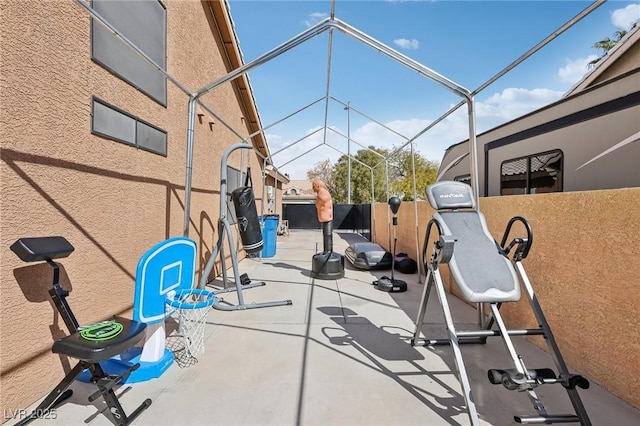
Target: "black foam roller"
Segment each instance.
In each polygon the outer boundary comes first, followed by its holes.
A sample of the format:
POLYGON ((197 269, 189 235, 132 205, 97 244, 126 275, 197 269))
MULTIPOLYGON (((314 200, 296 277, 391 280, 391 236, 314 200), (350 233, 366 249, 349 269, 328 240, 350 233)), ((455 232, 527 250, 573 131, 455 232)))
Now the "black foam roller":
POLYGON ((247 253, 255 253, 261 251, 263 247, 263 241, 262 234, 256 208, 254 192, 252 187, 245 186, 232 190, 232 198, 235 208, 237 221, 243 246, 247 253))

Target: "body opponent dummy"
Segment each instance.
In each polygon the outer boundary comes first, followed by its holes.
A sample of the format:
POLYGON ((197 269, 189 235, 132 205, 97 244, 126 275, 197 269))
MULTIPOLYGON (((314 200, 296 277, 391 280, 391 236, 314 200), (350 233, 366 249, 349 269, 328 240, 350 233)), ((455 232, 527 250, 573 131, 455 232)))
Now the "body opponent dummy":
POLYGON ((322 279, 339 279, 344 277, 344 256, 333 252, 332 226, 333 222, 333 208, 331 195, 322 180, 314 180, 312 184, 313 190, 316 194, 316 207, 318 220, 322 226, 323 238, 323 251, 314 255, 312 261, 312 277, 322 279))
POLYGON ((318 219, 322 226, 323 236, 323 253, 330 253, 333 251, 332 230, 333 210, 332 199, 330 194, 322 180, 314 180, 312 184, 313 191, 316 193, 316 206, 318 219))

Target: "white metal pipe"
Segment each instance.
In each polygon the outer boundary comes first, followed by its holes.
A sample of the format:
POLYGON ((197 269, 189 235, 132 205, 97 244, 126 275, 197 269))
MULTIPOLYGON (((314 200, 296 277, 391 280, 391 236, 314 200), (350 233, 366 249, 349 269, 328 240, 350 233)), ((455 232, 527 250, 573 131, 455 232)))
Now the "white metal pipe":
MULTIPOLYGON (((450 109, 444 114, 437 119, 432 122, 422 130, 412 137, 405 143, 399 147, 390 152, 387 158, 391 157, 406 147, 410 143, 417 140, 421 136, 429 130, 438 124, 447 117, 455 111, 459 106, 464 105, 465 101, 464 100, 454 107, 450 109)), ((376 166, 381 163, 380 161, 376 166)))
MULTIPOLYGON (((419 232, 418 219, 418 215, 416 179, 415 157, 414 146, 413 142, 409 144, 411 148, 412 170, 412 182, 413 196, 414 216, 415 236, 416 260, 420 259, 419 232)), ((418 271, 418 282, 422 284, 420 271, 418 271)), ((419 266, 421 262, 417 262, 419 266)))
POLYGON ((314 131, 306 135, 292 143, 279 150, 274 153, 272 153, 272 157, 273 157, 283 151, 294 145, 295 145, 300 142, 319 132, 323 128, 319 128, 314 131))
MULTIPOLYGON (((405 56, 398 53, 386 46, 340 21, 336 21, 333 16, 322 21, 293 38, 260 56, 252 61, 240 67, 221 78, 204 86, 192 94, 189 103, 194 104, 203 95, 214 88, 234 79, 254 68, 278 56, 310 39, 332 27, 336 26, 336 22, 340 22, 340 30, 363 42, 371 47, 378 49, 399 62, 440 84, 454 91, 458 91, 460 87, 456 85, 450 86, 449 81, 438 74, 405 56)), ((189 118, 187 142, 188 146, 187 151, 193 155, 195 109, 190 104, 189 111, 189 118)), ((190 192, 191 178, 187 177, 185 185, 186 186, 185 203, 185 235, 188 235, 188 224, 190 212, 190 192)), ((189 175, 192 171, 190 165, 186 170, 189 175)))
POLYGON ((604 4, 607 0, 596 0, 583 10, 552 33, 506 67, 473 91, 472 94, 474 96, 525 60, 571 27, 596 9, 604 4))
POLYGON ((232 145, 225 150, 221 158, 220 175, 220 198, 219 202, 220 212, 220 218, 222 219, 226 218, 227 208, 226 209, 227 201, 226 197, 227 189, 228 176, 226 164, 227 165, 228 158, 232 152, 238 149, 246 148, 246 144, 239 143, 232 145))
MULTIPOLYGON (((189 237, 190 208, 192 180, 193 152, 193 143, 187 143, 186 164, 185 189, 185 212, 183 220, 183 237, 189 237)), ((196 102, 191 97, 188 105, 189 111, 189 117, 194 117, 195 115, 196 102)), ((193 134, 194 132, 195 120, 188 119, 188 133, 193 134)), ((221 198, 222 194, 220 194, 221 198)))
POLYGON ((347 182, 347 204, 351 204, 351 152, 350 148, 351 144, 350 127, 350 102, 348 102, 346 107, 347 113, 347 151, 348 159, 347 182))
POLYGON ((390 197, 389 186, 389 171, 388 162, 389 161, 385 160, 385 173, 386 189, 385 193, 387 201, 390 197))
POLYGON ((371 175, 371 204, 373 205, 375 202, 375 196, 374 177, 374 173, 373 168, 370 169, 371 175))
POLYGON ((330 28, 330 18, 325 18, 324 20, 304 31, 278 46, 261 55, 257 58, 238 68, 230 72, 224 76, 202 87, 192 94, 197 98, 217 87, 238 77, 246 73, 250 70, 269 61, 294 48, 308 40, 322 33, 330 28))
POLYGON ((290 160, 286 162, 279 166, 279 168, 281 168, 294 161, 310 153, 316 149, 324 145, 324 144, 321 143, 314 147, 297 156, 290 160))
POLYGON ((340 20, 337 18, 326 23, 335 27, 344 33, 358 40, 380 52, 397 62, 425 77, 448 90, 462 97, 466 97, 470 94, 469 90, 414 60, 406 56, 362 32, 340 20))
POLYGON ((328 51, 327 60, 326 75, 325 98, 325 104, 324 123, 323 142, 326 143, 327 133, 328 119, 329 97, 330 90, 331 72, 332 46, 333 31, 330 27, 328 35, 328 51))
MULTIPOLYGON (((355 111, 355 112, 373 122, 379 125, 389 131, 395 134, 408 141, 409 139, 408 137, 398 132, 390 127, 379 121, 371 117, 358 109, 354 107, 349 105, 351 110, 355 111)), ((333 96, 330 98, 346 107, 348 105, 333 96)))
POLYGON ((187 152, 189 157, 187 159, 187 176, 185 179, 185 203, 184 224, 183 235, 188 237, 188 225, 190 217, 191 179, 193 156, 193 147, 195 136, 195 103, 201 96, 207 93, 211 90, 244 74, 251 69, 260 65, 278 56, 323 32, 328 28, 327 24, 330 19, 327 18, 293 38, 260 56, 254 60, 234 70, 223 77, 199 89, 191 95, 189 102, 189 107, 187 143, 187 152))
MULTIPOLYGON (((263 160, 263 164, 261 178, 262 182, 261 199, 261 215, 264 221, 265 208, 264 204, 266 188, 266 160, 263 160)), ((268 197, 268 192, 267 194, 267 199, 268 197)), ((263 220, 262 223, 264 223, 263 220)))
MULTIPOLYGON (((277 173, 274 178, 274 212, 277 212, 278 200, 278 190, 277 192, 279 180, 278 181, 277 173)), ((282 210, 280 214, 283 215, 284 211, 283 213, 282 210)), ((283 219, 282 216, 281 219, 283 219)))
POLYGON ((479 180, 477 150, 477 143, 475 129, 475 115, 473 99, 472 97, 467 101, 468 113, 469 137, 470 161, 471 165, 470 169, 471 179, 471 185, 475 200, 477 210, 480 211, 479 198, 479 185, 478 178, 479 180))
MULTIPOLYGON (((337 28, 344 33, 379 51, 394 60, 426 77, 437 84, 465 98, 472 113, 473 111, 472 96, 468 90, 421 64, 405 56, 343 22, 334 18, 334 5, 332 1, 332 10, 331 17, 322 21, 291 39, 223 77, 203 87, 194 93, 190 102, 195 101, 201 96, 216 87, 233 79, 299 45, 332 27, 337 28)), ((492 81, 496 79, 508 71, 545 44, 588 14, 597 7, 603 4, 604 0, 600 0, 595 2, 575 18, 524 55, 496 76, 492 81)), ((187 144, 193 144, 194 133, 193 124, 189 123, 187 144)), ((188 223, 189 200, 185 196, 185 223, 188 223)), ((476 188, 474 192, 478 197, 477 184, 477 164, 474 164, 475 169, 475 176, 476 188)), ((189 112, 190 121, 195 120, 195 116, 190 105, 189 112)), ((436 124, 433 124, 410 140, 414 140, 436 124)), ((80 0, 76 1, 87 9, 87 6, 80 0)), ((475 132, 469 139, 475 142, 475 132)), ((193 148, 188 147, 187 151, 193 154, 193 148)), ((192 181, 187 177, 185 186, 192 181)), ((475 124, 470 123, 470 129, 475 128, 475 124)), ((191 168, 187 167, 187 173, 191 173, 191 168)), ((185 191, 190 192, 190 185, 185 191)), ((446 117, 442 116, 438 122, 446 117)), ((450 110, 447 115, 454 111, 450 110)))
MULTIPOLYGON (((509 65, 469 94, 473 97, 525 60, 550 42, 586 16, 598 7, 605 3, 606 0, 597 0, 573 18, 559 28, 509 65)), ((415 140, 458 109, 465 104, 465 98, 458 103, 424 129, 412 137, 411 141, 415 140)), ((407 145, 405 144, 388 155, 390 156, 407 145)))
MULTIPOLYGON (((386 157, 378 152, 360 143, 354 139, 350 138, 351 142, 355 143, 363 149, 368 151, 376 155, 384 160, 386 157)), ((340 131, 330 127, 328 130, 333 132, 344 138, 347 138, 347 136, 340 132, 340 131)))
POLYGON ((269 128, 273 127, 294 116, 312 106, 326 98, 324 95, 316 100, 299 109, 292 113, 287 115, 280 119, 268 125, 263 127, 258 131, 255 132, 251 135, 249 137, 269 129, 269 128))
MULTIPOLYGON (((359 160, 355 158, 352 158, 352 160, 366 167, 371 170, 372 168, 372 167, 359 160)), ((345 155, 347 154, 343 151, 336 148, 329 144, 324 144, 327 146, 332 149, 333 149, 343 155, 345 155)))
MULTIPOLYGON (((244 151, 240 151, 240 178, 242 178, 242 171, 245 170, 250 171, 244 166, 245 158, 244 151)), ((235 231, 236 233, 236 241, 240 241, 240 227, 236 227, 235 231)), ((237 257, 240 251, 240 244, 236 244, 234 248, 235 250, 235 255, 237 259, 237 257)), ((250 164, 250 160, 251 159, 247 158, 248 161, 247 166, 251 165, 250 164)), ((246 144, 246 142, 244 141, 240 143, 246 144)), ((243 182, 240 182, 240 185, 243 185, 243 182)), ((232 191, 236 188, 232 188, 231 191, 232 191)), ((221 197, 224 194, 220 194, 221 197)), ((224 196, 226 197, 226 193, 224 196)), ((248 173, 247 176, 248 178, 248 173)), ((246 176, 245 179, 246 181, 246 176)))

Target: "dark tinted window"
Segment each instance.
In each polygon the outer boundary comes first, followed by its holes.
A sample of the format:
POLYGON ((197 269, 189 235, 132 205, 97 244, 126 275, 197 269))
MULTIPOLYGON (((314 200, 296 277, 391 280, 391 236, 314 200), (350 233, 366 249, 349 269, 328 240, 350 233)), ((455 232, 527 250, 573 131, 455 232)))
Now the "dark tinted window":
POLYGON ((530 193, 537 193, 562 192, 562 151, 554 151, 549 153, 535 155, 530 158, 530 176, 529 185, 530 193))
MULTIPOLYGON (((166 70, 166 40, 167 24, 166 9, 159 0, 118 1, 114 0, 92 0, 92 8, 127 39, 164 70, 166 70)), ((167 102, 167 92, 166 77, 144 58, 124 43, 102 24, 93 19, 91 40, 92 58, 106 68, 165 106, 167 102)))
POLYGON ((563 156, 562 151, 558 150, 553 151, 535 154, 503 162, 501 166, 501 195, 513 195, 539 193, 562 192, 562 162, 563 156))
POLYGON ((461 175, 454 177, 454 181, 456 181, 468 184, 469 186, 471 183, 471 179, 470 174, 464 174, 466 175, 461 175))
POLYGON ((143 121, 132 115, 120 109, 106 103, 98 99, 94 98, 92 104, 93 115, 92 118, 92 133, 114 140, 132 145, 142 149, 166 156, 167 154, 167 132, 143 121))

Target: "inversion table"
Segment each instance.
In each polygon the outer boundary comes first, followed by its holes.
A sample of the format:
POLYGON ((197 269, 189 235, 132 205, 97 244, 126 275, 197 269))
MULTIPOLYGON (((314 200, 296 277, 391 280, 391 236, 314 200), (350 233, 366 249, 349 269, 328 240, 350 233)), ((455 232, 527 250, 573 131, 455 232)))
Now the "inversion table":
POLYGON ((478 415, 461 351, 459 345, 469 343, 484 344, 489 336, 501 336, 515 368, 488 370, 488 379, 493 384, 501 384, 508 389, 527 393, 538 415, 533 416, 514 416, 515 422, 527 424, 541 424, 579 422, 583 425, 591 424, 576 387, 587 389, 590 385, 586 378, 569 372, 522 264, 522 260, 528 255, 533 239, 531 228, 524 218, 516 216, 509 221, 501 243, 497 243, 490 234, 484 216, 476 208, 471 186, 460 182, 442 181, 427 187, 426 191, 429 202, 436 211, 427 226, 422 256, 427 276, 411 344, 424 346, 450 344, 453 349, 457 371, 460 380, 470 419, 473 426, 479 424, 478 415), (447 264, 453 279, 467 302, 477 303, 479 311, 486 303, 490 307, 491 315, 487 322, 481 321, 477 331, 456 331, 439 269, 439 264, 447 264), (518 355, 511 339, 513 335, 543 335, 558 373, 549 368, 527 369, 522 358, 518 355), (501 303, 519 301, 522 288, 525 292, 540 328, 516 330, 507 328, 500 314, 501 303), (549 415, 534 390, 538 385, 557 383, 564 386, 576 414, 549 415), (430 292, 434 284, 444 316, 448 337, 444 339, 426 339, 420 338, 430 292), (527 236, 513 239, 511 243, 505 247, 512 225, 518 221, 526 228, 527 236), (431 229, 435 224, 439 235, 434 241, 431 255, 427 260, 427 252, 431 229))

